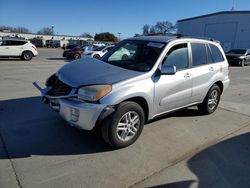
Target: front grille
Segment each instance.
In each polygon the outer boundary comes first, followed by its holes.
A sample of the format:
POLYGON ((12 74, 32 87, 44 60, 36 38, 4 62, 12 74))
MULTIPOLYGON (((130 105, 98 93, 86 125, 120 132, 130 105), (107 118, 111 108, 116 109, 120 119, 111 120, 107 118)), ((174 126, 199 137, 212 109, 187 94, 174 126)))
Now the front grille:
POLYGON ((51 79, 49 79, 47 83, 48 83, 47 86, 51 86, 53 88, 47 92, 47 95, 52 96, 62 96, 69 95, 72 89, 72 87, 64 83, 58 79, 58 77, 54 75, 51 79))

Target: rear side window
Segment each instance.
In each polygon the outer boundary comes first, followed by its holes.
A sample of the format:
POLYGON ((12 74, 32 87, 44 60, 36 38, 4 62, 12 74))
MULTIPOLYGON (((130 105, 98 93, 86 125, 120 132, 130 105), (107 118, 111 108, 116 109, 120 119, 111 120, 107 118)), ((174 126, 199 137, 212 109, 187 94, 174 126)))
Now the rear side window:
POLYGON ((191 44, 192 52, 192 63, 193 67, 202 65, 207 64, 207 54, 206 45, 201 43, 193 43, 191 44))
POLYGON ((210 47, 213 58, 213 59, 215 63, 218 62, 224 61, 224 58, 221 52, 218 48, 218 47, 212 44, 209 44, 209 48, 210 47))

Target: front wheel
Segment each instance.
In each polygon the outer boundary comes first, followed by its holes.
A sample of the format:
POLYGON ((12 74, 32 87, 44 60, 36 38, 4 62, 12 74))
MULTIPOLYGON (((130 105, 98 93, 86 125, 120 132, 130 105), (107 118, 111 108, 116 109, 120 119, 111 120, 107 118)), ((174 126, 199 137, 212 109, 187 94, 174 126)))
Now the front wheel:
POLYGON ((140 105, 134 102, 127 101, 122 103, 118 105, 117 109, 102 125, 102 135, 105 141, 113 147, 117 149, 129 146, 130 145, 135 142, 140 135, 143 129, 145 120, 144 112, 140 105))
POLYGON ((209 90, 202 104, 198 105, 198 109, 200 110, 202 114, 210 114, 214 112, 217 108, 220 100, 221 92, 220 87, 217 85, 213 85, 209 90))

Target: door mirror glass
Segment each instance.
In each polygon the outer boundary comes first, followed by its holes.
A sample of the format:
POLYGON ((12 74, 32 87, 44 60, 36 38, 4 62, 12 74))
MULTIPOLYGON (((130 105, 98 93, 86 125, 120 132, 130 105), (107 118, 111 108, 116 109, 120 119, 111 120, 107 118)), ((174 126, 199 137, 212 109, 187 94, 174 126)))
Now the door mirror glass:
POLYGON ((170 65, 166 65, 162 67, 161 70, 161 74, 164 75, 172 75, 176 73, 176 66, 170 65))

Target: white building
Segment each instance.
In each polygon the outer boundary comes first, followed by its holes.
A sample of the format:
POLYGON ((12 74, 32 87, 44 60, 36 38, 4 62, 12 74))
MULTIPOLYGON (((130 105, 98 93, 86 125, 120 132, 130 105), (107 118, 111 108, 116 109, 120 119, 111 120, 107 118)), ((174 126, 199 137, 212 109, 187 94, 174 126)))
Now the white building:
POLYGON ((67 45, 71 40, 74 43, 76 43, 76 41, 93 41, 93 38, 88 38, 79 36, 61 35, 41 35, 32 33, 30 34, 17 33, 13 32, 5 31, 0 31, 0 39, 6 37, 19 37, 24 38, 30 40, 35 38, 36 39, 42 39, 43 46, 45 46, 46 42, 46 41, 51 40, 60 41, 60 45, 61 47, 65 44, 67 45))
POLYGON ((193 36, 207 37, 215 39, 220 41, 221 45, 226 52, 233 48, 250 48, 250 11, 222 11, 224 12, 219 12, 211 14, 194 17, 180 20, 177 21, 178 29, 178 33, 181 34, 193 36))

